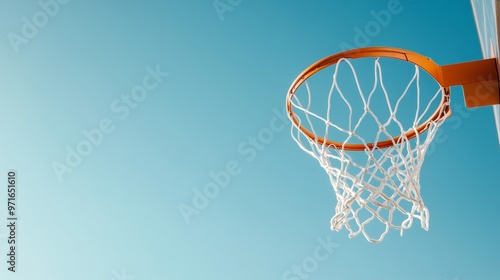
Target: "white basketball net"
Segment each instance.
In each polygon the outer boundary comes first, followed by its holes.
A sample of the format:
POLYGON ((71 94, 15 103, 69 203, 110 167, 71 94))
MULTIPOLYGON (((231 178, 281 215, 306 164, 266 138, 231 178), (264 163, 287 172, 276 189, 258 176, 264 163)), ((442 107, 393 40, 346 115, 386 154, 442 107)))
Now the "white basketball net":
MULTIPOLYGON (((383 149, 375 148, 357 152, 347 151, 342 148, 330 148, 324 144, 319 144, 317 139, 311 139, 292 122, 292 136, 302 150, 317 159, 328 174, 337 198, 335 214, 331 220, 331 230, 339 231, 344 227, 348 230, 350 238, 362 233, 369 242, 381 242, 391 228, 398 230, 403 234, 403 230, 410 228, 414 219, 420 220, 422 228, 428 230, 429 214, 420 194, 419 175, 426 151, 443 120, 431 122, 427 131, 411 140, 404 136, 409 130, 416 130, 419 123, 425 122, 424 115, 428 114, 431 102, 420 107, 419 67, 415 66, 415 72, 405 91, 401 95, 393 107, 389 101, 389 95, 383 83, 381 66, 378 57, 375 61, 375 76, 373 90, 366 93, 362 92, 354 67, 348 59, 341 59, 335 67, 332 86, 328 95, 326 118, 310 111, 311 99, 311 91, 306 81, 308 100, 302 104, 296 95, 292 99, 293 110, 302 125, 316 135, 318 131, 326 131, 320 136, 328 140, 328 132, 333 129, 346 135, 345 144, 353 140, 359 141, 365 145, 370 142, 376 144, 378 140, 392 139, 396 136, 388 133, 386 127, 391 124, 399 127, 402 139, 389 148, 383 149), (347 96, 359 93, 365 108, 360 120, 352 120, 352 113, 348 117, 351 130, 332 123, 330 116, 332 94, 338 94, 352 112, 347 96), (412 127, 406 128, 396 119, 399 104, 412 84, 417 88, 417 108, 412 127), (371 111, 370 100, 376 88, 380 88, 386 98, 391 115, 387 120, 381 120, 371 111), (354 76, 358 92, 350 92, 345 95, 338 84, 337 77, 341 63, 347 63, 354 76), (364 118, 373 118, 380 128, 375 139, 364 139, 358 133, 357 129, 364 118), (367 224, 376 219, 383 224, 376 237, 366 231, 367 224), (313 128, 313 123, 325 124, 327 128, 313 128), (357 160, 360 155, 364 157, 364 163, 357 160)), ((440 87, 431 100, 439 99, 444 88, 440 87)))

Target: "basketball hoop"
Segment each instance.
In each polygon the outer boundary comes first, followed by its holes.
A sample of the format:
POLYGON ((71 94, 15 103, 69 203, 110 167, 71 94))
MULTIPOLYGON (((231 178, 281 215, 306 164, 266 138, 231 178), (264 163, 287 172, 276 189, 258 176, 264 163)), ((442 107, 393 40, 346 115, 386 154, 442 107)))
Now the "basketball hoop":
POLYGON ((414 218, 420 220, 422 227, 427 231, 429 220, 428 211, 420 194, 420 171, 426 152, 438 129, 445 119, 451 115, 450 104, 450 86, 462 85, 466 104, 468 108, 500 104, 497 63, 495 58, 450 65, 440 66, 428 58, 416 53, 400 49, 384 47, 371 47, 347 51, 324 58, 305 69, 295 80, 290 87, 286 100, 286 108, 292 123, 292 136, 302 150, 316 158, 328 174, 337 198, 337 205, 331 223, 332 230, 340 231, 344 226, 349 232, 349 237, 353 237, 361 233, 371 242, 381 242, 391 227, 402 232, 412 226, 414 218), (381 58, 407 62, 414 65, 413 75, 393 106, 383 81, 381 58), (332 83, 326 99, 326 113, 321 114, 312 110, 311 93, 308 82, 309 78, 330 67, 333 68, 332 83), (360 83, 354 60, 373 58, 374 72, 374 83, 367 96, 360 83), (416 111, 410 125, 406 126, 398 119, 399 103, 409 95, 410 88, 414 88, 416 99, 416 111), (429 101, 421 101, 420 86, 420 70, 424 70, 439 86, 429 101), (335 93, 348 109, 348 125, 343 126, 335 122, 331 116, 333 111, 332 97, 335 93), (378 118, 370 101, 377 89, 386 100, 389 116, 385 122, 378 118), (359 132, 359 125, 368 118, 372 119, 379 127, 373 139, 368 139, 359 132), (352 89, 357 92, 344 93, 340 81, 341 64, 354 77, 352 89), (349 94, 359 97, 363 112, 357 121, 352 117, 353 107, 348 98, 349 94), (372 220, 379 220, 385 227, 376 238, 365 229, 372 220), (303 103, 297 95, 297 90, 304 84, 307 90, 307 101, 303 103), (398 132, 393 134, 388 132, 388 125, 396 126, 398 132), (344 135, 343 139, 329 138, 331 134, 344 135), (431 110, 430 105, 438 102, 435 109, 431 110), (404 218, 395 219, 396 213, 404 218))

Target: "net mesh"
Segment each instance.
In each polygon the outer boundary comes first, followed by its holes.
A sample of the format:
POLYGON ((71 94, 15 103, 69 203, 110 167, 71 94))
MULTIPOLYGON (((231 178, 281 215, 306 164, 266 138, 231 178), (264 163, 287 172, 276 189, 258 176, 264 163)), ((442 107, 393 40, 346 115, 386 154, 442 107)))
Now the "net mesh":
POLYGON ((332 230, 339 231, 345 227, 349 232, 350 238, 362 233, 369 242, 381 242, 391 228, 399 231, 402 235, 404 230, 410 228, 415 219, 420 221, 422 228, 428 231, 429 221, 429 213, 420 194, 419 176, 425 154, 430 144, 443 120, 430 121, 427 131, 410 140, 404 135, 410 130, 417 132, 417 126, 425 121, 430 111, 429 106, 441 97, 444 89, 440 85, 430 100, 422 101, 420 94, 420 68, 416 66, 411 78, 395 102, 391 100, 383 81, 383 75, 380 58, 374 59, 373 84, 370 90, 362 90, 356 71, 351 61, 347 59, 341 59, 334 67, 331 86, 329 91, 324 113, 313 112, 311 89, 307 80, 304 83, 306 96, 288 95, 293 107, 294 114, 300 125, 312 132, 317 137, 313 139, 307 135, 293 122, 291 134, 301 149, 316 159, 328 174, 336 196, 337 202, 331 224, 332 230), (341 147, 330 147, 318 140, 318 135, 328 140, 331 135, 344 135, 343 144, 357 142, 366 145, 364 151, 358 152, 348 151, 341 147), (412 88, 411 100, 416 100, 415 110, 407 127, 398 119, 398 112, 407 108, 402 109, 403 100, 409 96, 410 88, 412 88), (351 72, 357 93, 353 92, 345 94, 339 84, 341 64, 349 66, 341 68, 351 72), (348 108, 348 116, 343 116, 345 125, 336 124, 332 115, 334 95, 348 108), (377 117, 371 100, 376 93, 380 93, 387 104, 388 117, 377 117), (360 128, 366 119, 370 119, 378 128, 373 138, 366 139, 360 128), (353 109, 347 96, 358 95, 364 108, 361 115, 355 120, 353 109), (393 147, 382 149, 376 147, 377 142, 393 138, 399 135, 403 136, 396 141, 392 140, 393 147), (371 221, 379 221, 378 226, 369 227, 371 221), (369 148, 369 142, 375 143, 375 147, 369 148), (389 126, 398 128, 389 132, 389 126))

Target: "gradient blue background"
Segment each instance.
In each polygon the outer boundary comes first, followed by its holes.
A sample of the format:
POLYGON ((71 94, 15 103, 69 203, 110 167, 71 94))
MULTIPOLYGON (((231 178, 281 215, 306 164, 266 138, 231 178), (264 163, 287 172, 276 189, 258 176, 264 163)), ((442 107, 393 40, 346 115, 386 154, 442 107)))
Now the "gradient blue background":
MULTIPOLYGON (((312 255, 318 245, 317 238, 333 240, 339 247, 309 275, 310 279, 498 279, 500 275, 499 179, 500 153, 491 107, 465 111, 460 88, 453 88, 453 110, 462 112, 460 126, 456 122, 443 124, 443 139, 426 158, 421 175, 422 194, 430 213, 430 229, 427 233, 417 223, 401 237, 393 230, 381 244, 370 244, 361 236, 349 240, 346 231, 331 233, 329 223, 336 201, 327 177, 316 161, 301 151, 285 129, 274 134, 273 140, 251 160, 237 148, 269 126, 276 110, 282 111, 288 86, 299 72, 317 59, 340 51, 342 42, 353 45, 356 27, 364 28, 373 18, 370 12, 387 9, 388 0, 366 1, 244 1, 220 19, 211 1, 70 1, 16 53, 8 39, 9 32, 21 33, 22 17, 30 18, 41 9, 37 1, 1 0, 0 5, 0 92, 3 100, 0 115, 0 170, 5 179, 8 168, 17 169, 19 176, 18 273, 9 273, 5 262, 6 226, 0 227, 0 279, 119 279, 114 275, 124 270, 135 279, 282 279, 285 272, 312 255), (95 129, 103 118, 111 119, 115 127, 79 166, 59 181, 51 165, 55 161, 64 162, 67 146, 75 147, 83 138, 82 129, 95 129), (181 204, 192 204, 194 191, 213 181, 208 173, 223 170, 229 161, 236 161, 242 169, 208 206, 186 223, 178 209, 181 204), (110 108, 110 104, 142 83, 146 66, 157 66, 171 75, 122 121, 110 108)), ((441 65, 479 59, 482 55, 469 1, 401 0, 402 11, 370 41, 369 45, 384 45, 408 49, 427 55, 441 65)), ((0 225, 4 224, 6 216, 6 186, 4 182, 0 196, 0 225)))

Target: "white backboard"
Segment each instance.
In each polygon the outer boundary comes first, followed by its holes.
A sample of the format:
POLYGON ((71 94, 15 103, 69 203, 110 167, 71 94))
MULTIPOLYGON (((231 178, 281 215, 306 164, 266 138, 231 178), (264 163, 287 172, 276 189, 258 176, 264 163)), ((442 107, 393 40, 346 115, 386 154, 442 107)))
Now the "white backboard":
MULTIPOLYGON (((499 57, 498 25, 497 20, 497 12, 500 6, 500 0, 471 0, 471 3, 475 19, 477 28, 482 51, 484 58, 499 57)), ((500 104, 493 107, 495 120, 496 120, 496 127, 498 132, 499 142, 500 144, 500 104)))

